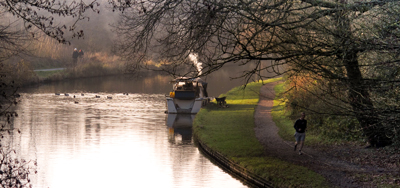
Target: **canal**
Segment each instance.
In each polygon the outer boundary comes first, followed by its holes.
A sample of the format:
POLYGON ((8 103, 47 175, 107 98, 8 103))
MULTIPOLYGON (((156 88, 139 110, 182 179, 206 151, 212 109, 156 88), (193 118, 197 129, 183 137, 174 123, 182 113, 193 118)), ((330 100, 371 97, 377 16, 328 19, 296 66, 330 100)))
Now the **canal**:
MULTIPOLYGON (((168 115, 164 113, 166 109, 165 102, 165 96, 171 89, 169 82, 172 78, 165 76, 157 76, 150 78, 133 78, 117 76, 119 77, 110 77, 79 79, 45 84, 21 90, 21 100, 16 109, 19 116, 13 120, 14 132, 8 140, 20 157, 28 160, 37 161, 37 174, 31 174, 32 187, 47 188, 83 188, 94 187, 98 188, 123 187, 161 187, 165 188, 210 187, 222 187, 239 188, 247 186, 223 171, 203 156, 193 142, 191 125, 181 124, 177 126, 168 125, 168 115)), ((209 95, 216 97, 234 87, 242 84, 241 80, 231 81, 226 74, 207 78, 209 95)))

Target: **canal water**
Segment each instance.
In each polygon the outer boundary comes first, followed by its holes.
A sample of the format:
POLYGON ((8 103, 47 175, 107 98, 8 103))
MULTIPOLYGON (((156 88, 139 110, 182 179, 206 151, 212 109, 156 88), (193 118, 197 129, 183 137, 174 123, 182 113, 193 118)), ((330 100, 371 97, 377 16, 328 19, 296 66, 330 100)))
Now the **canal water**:
MULTIPOLYGON (((165 112, 165 96, 171 89, 169 82, 172 78, 165 76, 157 76, 150 78, 111 77, 79 79, 47 84, 21 90, 21 100, 16 109, 18 117, 13 120, 14 131, 9 141, 20 157, 26 160, 37 161, 37 174, 31 174, 32 187, 45 188, 78 188, 143 187, 183 188, 194 187, 222 187, 239 188, 247 186, 223 171, 203 156, 193 142, 190 120, 185 122, 186 117, 180 118, 183 122, 175 124, 165 112)), ((242 84, 241 80, 230 81, 228 77, 208 77, 208 95, 216 97, 234 87, 242 84)))

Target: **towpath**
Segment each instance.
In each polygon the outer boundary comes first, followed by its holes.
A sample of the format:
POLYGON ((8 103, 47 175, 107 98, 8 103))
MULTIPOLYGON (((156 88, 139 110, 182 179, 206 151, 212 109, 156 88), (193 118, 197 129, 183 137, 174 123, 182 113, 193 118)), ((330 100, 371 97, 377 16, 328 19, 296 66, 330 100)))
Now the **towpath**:
POLYGON ((267 155, 291 162, 298 165, 304 166, 322 175, 335 186, 342 187, 369 187, 373 185, 362 184, 356 181, 352 178, 354 174, 363 173, 383 173, 388 171, 388 169, 378 168, 374 166, 355 164, 347 160, 340 159, 340 154, 337 148, 327 152, 307 146, 307 138, 303 150, 304 154, 300 155, 294 151, 294 137, 292 141, 286 141, 280 138, 278 134, 278 129, 272 119, 271 112, 273 105, 273 100, 275 96, 274 87, 277 83, 277 82, 265 84, 260 91, 260 100, 255 112, 255 123, 256 127, 255 130, 256 136, 266 150, 267 155))

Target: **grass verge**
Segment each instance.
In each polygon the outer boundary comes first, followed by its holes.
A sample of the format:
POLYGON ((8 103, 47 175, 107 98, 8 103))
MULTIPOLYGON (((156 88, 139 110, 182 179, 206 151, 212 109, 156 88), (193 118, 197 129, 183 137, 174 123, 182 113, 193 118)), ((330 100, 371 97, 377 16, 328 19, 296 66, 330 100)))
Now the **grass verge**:
MULTIPOLYGON (((208 106, 202 109, 196 116, 193 126, 194 135, 212 149, 219 152, 229 159, 234 161, 252 172, 264 178, 272 183, 277 187, 328 187, 326 180, 320 175, 304 167, 295 165, 275 158, 266 157, 263 147, 256 138, 254 130, 254 116, 255 108, 259 100, 259 92, 263 82, 254 82, 247 85, 245 89, 242 87, 236 87, 219 97, 226 96, 230 108, 218 108, 216 104, 208 106)), ((264 81, 264 83, 272 82, 280 80, 280 78, 264 81)))
POLYGON ((62 73, 64 70, 56 70, 52 71, 36 71, 36 74, 38 77, 44 79, 42 78, 47 78, 53 75, 62 73))

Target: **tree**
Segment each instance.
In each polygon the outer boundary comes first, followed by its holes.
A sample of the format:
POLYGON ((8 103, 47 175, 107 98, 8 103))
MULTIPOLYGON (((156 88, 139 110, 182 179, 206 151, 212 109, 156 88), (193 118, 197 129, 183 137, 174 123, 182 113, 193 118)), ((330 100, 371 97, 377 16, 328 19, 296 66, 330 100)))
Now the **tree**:
MULTIPOLYGON (((64 1, 16 0, 0 0, 0 94, 0 137, 3 138, 3 132, 9 132, 15 130, 7 130, 6 125, 10 123, 10 119, 18 115, 13 111, 11 107, 17 104, 17 99, 20 95, 16 92, 18 88, 10 75, 11 70, 5 68, 4 61, 25 51, 27 45, 27 41, 35 37, 37 32, 43 32, 48 36, 55 39, 61 43, 69 44, 69 41, 65 39, 65 35, 66 31, 73 32, 72 37, 82 38, 84 34, 82 30, 77 31, 75 24, 84 19, 89 19, 85 15, 85 11, 90 9, 98 12, 97 7, 99 5, 95 0, 89 3, 82 1, 72 1, 68 2, 64 1), (72 19, 72 25, 67 25, 59 24, 58 21, 72 19)), ((1 187, 30 187, 29 173, 31 173, 29 165, 31 163, 17 158, 13 149, 0 144, 0 181, 1 187)))
MULTIPOLYGON (((243 73, 242 77, 249 79, 252 75, 260 74, 260 70, 268 70, 280 75, 284 74, 291 78, 302 75, 306 75, 316 82, 328 84, 330 87, 320 87, 320 91, 340 101, 343 105, 339 105, 327 102, 328 105, 344 109, 342 113, 349 113, 357 119, 365 135, 372 145, 380 144, 386 145, 399 138, 398 125, 383 125, 383 118, 391 117, 394 122, 399 122, 397 103, 392 105, 375 100, 384 95, 388 88, 398 89, 399 76, 397 72, 388 77, 384 72, 371 74, 374 70, 392 66, 398 70, 399 54, 399 2, 395 0, 365 1, 329 0, 275 0, 271 1, 255 0, 187 0, 119 1, 109 0, 115 10, 121 10, 123 15, 116 29, 122 37, 117 47, 121 55, 127 59, 136 60, 131 65, 132 70, 146 67, 146 62, 152 54, 162 54, 166 63, 162 63, 161 69, 177 75, 177 68, 190 65, 187 60, 190 53, 197 53, 203 63, 202 75, 209 74, 229 64, 244 65, 254 64, 253 69, 243 73), (266 61, 270 61, 269 66, 259 66, 266 61)), ((264 75, 257 75, 263 79, 268 78, 264 75)))
POLYGON ((89 9, 98 12, 97 6, 100 4, 95 0, 89 3, 85 3, 84 1, 72 1, 68 2, 64 1, 50 1, 28 0, 24 1, 16 0, 0 0, 0 20, 2 20, 0 27, 0 95, 0 116, 11 113, 8 110, 11 105, 16 103, 15 99, 17 88, 14 83, 14 82, 8 75, 11 70, 4 69, 3 62, 9 58, 25 51, 26 43, 31 37, 35 37, 35 32, 42 32, 60 42, 60 43, 69 44, 69 41, 66 40, 64 36, 66 30, 73 32, 72 37, 82 37, 84 34, 82 30, 76 31, 76 23, 84 19, 90 19, 85 16, 85 11, 89 9), (70 18, 73 20, 71 25, 60 24, 56 22, 70 18), (19 27, 19 21, 22 21, 24 27, 19 27))
MULTIPOLYGON (((99 11, 95 8, 100 4, 95 0, 89 3, 85 3, 84 1, 76 1, 74 0, 69 2, 65 1, 49 1, 29 0, 25 1, 13 0, 0 0, 0 8, 3 12, 9 14, 3 14, 0 16, 4 17, 9 15, 13 18, 15 18, 23 20, 25 29, 32 32, 33 28, 37 28, 47 35, 58 40, 59 42, 64 43, 69 43, 64 37, 65 30, 71 31, 75 32, 73 37, 82 37, 84 31, 75 31, 76 28, 75 25, 77 22, 89 18, 84 15, 86 10, 90 9, 94 11, 99 11), (72 24, 70 25, 60 24, 56 22, 64 18, 68 18, 68 17, 73 19, 72 24)), ((35 33, 30 33, 33 35, 35 33)))

